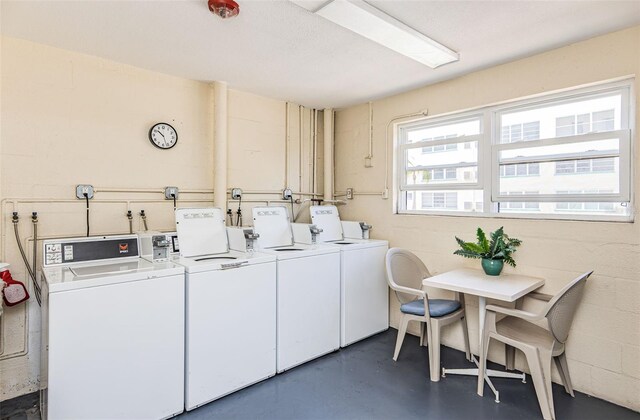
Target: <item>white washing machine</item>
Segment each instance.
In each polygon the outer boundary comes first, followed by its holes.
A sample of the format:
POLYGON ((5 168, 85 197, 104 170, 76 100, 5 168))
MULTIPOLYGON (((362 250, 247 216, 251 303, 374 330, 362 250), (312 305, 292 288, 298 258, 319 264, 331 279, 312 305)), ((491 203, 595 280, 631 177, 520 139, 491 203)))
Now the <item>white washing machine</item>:
MULTIPOLYGON (((176 218, 180 255, 171 260, 186 268, 186 347, 185 408, 190 410, 272 376, 276 374, 276 258, 272 255, 257 253, 247 253, 229 250, 223 212, 219 208, 176 209, 176 218)), ((168 241, 175 247, 176 241, 168 241)))
POLYGON ((171 417, 184 411, 184 268, 170 262, 152 263, 139 257, 137 236, 132 235, 44 240, 42 323, 41 382, 41 412, 44 419, 159 419, 171 417))
POLYGON ((321 230, 317 238, 318 242, 336 245, 340 248, 341 262, 341 333, 340 346, 344 347, 389 328, 389 290, 386 279, 385 258, 388 247, 388 241, 382 240, 366 239, 370 227, 361 222, 341 222, 337 208, 333 206, 311 206, 310 210, 312 223, 321 230))
POLYGON ((340 337, 340 250, 336 247, 325 245, 294 244, 292 231, 286 207, 254 207, 253 212, 254 231, 259 235, 256 245, 261 252, 268 253, 277 257, 277 369, 279 373, 313 359, 339 349, 340 337))

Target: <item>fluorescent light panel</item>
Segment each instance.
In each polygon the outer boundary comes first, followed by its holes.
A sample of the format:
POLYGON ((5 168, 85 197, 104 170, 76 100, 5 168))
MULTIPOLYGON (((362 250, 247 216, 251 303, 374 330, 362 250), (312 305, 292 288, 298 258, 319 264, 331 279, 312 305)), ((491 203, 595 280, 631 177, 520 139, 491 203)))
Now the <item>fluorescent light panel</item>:
POLYGON ((333 0, 319 9, 315 13, 339 25, 386 47, 432 68, 459 60, 459 55, 455 52, 424 35, 362 0, 333 0))

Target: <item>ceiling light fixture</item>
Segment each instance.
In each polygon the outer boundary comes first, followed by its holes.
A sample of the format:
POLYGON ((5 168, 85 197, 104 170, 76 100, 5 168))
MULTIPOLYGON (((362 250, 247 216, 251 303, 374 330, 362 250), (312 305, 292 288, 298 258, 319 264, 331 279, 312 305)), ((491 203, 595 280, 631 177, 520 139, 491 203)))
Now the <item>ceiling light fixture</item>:
MULTIPOLYGON (((431 39, 396 19, 362 0, 334 0, 317 9, 315 13, 347 29, 432 68, 460 60, 458 53, 431 39)), ((292 0, 300 5, 301 0, 292 0)))
POLYGON ((233 0, 208 0, 208 6, 210 11, 223 19, 237 16, 239 13, 239 5, 233 0))

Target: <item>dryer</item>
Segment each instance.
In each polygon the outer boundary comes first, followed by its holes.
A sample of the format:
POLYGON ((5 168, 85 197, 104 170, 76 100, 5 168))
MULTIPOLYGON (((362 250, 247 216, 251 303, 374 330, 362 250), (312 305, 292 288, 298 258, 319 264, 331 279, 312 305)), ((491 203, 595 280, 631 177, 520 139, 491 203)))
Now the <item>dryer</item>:
POLYGON ((371 227, 362 222, 341 222, 336 206, 310 206, 311 219, 314 226, 321 230, 317 238, 318 243, 332 244, 340 248, 341 267, 340 346, 345 347, 353 343, 385 330, 389 328, 389 290, 386 279, 385 258, 388 247, 388 241, 382 240, 368 239, 368 232, 371 227))
MULTIPOLYGON (((176 222, 180 256, 170 257, 172 261, 185 267, 186 277, 185 407, 190 410, 272 376, 276 374, 276 256, 255 252, 248 253, 229 250, 223 211, 217 208, 176 209, 176 222)), ((173 235, 167 234, 166 243, 172 245, 174 252, 178 243, 173 235)))
POLYGON ((277 257, 277 372, 281 372, 336 350, 340 348, 340 250, 336 247, 326 245, 294 244, 292 229, 286 207, 254 207, 253 213, 254 232, 259 235, 257 239, 257 249, 261 252, 268 253, 277 257))
POLYGON ((184 411, 184 268, 170 262, 154 263, 139 258, 138 244, 136 235, 59 239, 43 241, 44 260, 42 289, 41 412, 44 419, 93 418, 126 419, 158 419, 171 417, 184 411))

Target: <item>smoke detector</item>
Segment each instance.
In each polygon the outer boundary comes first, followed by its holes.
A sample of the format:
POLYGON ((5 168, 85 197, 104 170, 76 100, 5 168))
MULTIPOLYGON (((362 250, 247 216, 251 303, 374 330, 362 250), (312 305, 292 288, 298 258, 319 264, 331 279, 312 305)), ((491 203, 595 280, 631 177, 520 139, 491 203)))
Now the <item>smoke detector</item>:
POLYGON ((208 0, 208 6, 210 11, 223 19, 236 16, 239 14, 239 5, 233 0, 208 0))

